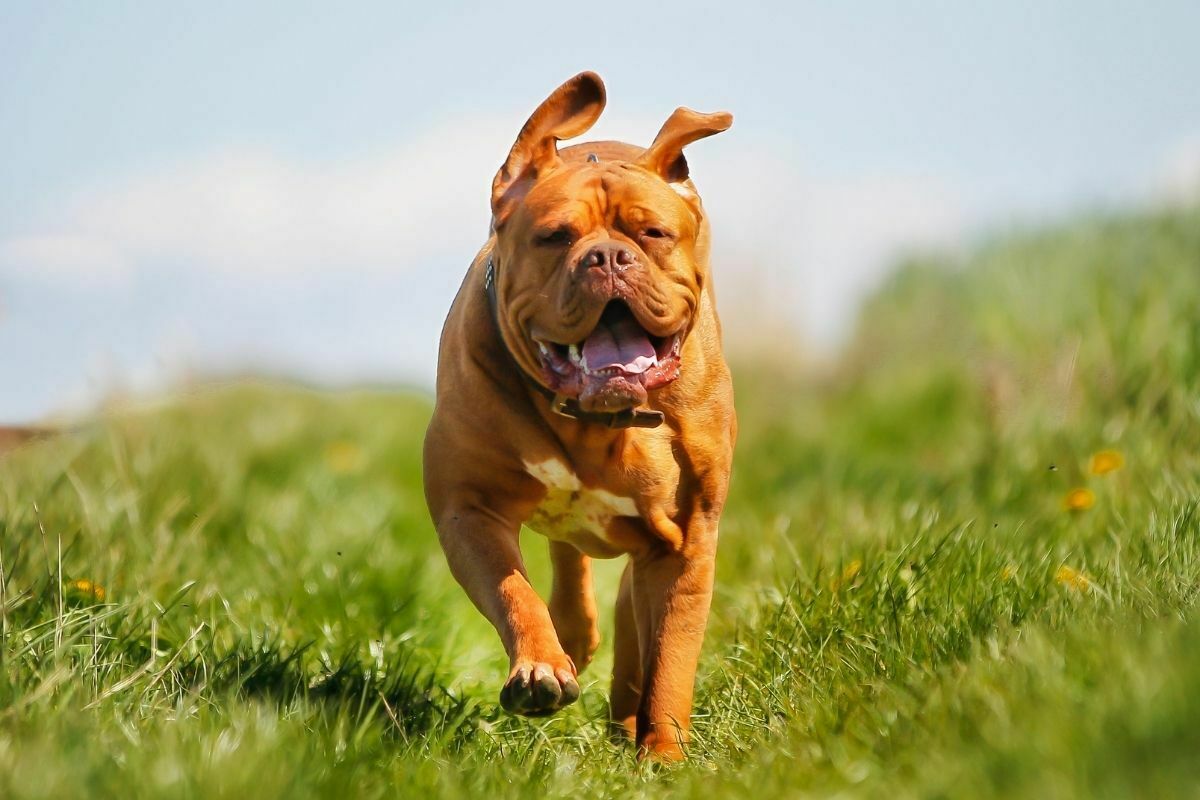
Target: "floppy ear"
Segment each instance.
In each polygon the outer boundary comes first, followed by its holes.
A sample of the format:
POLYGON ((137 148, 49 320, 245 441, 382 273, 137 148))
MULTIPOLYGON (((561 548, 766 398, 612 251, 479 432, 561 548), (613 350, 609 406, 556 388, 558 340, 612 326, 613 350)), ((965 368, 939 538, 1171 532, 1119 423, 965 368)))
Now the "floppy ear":
POLYGON ((688 178, 688 167, 682 148, 698 140, 727 130, 732 125, 732 115, 727 112, 703 114, 681 106, 665 122, 649 148, 638 158, 636 163, 654 172, 670 183, 681 182, 688 178))
POLYGON ((562 84, 536 109, 521 130, 506 160, 493 180, 491 202, 495 223, 501 222, 516 200, 527 190, 530 181, 544 175, 562 163, 557 151, 557 141, 578 136, 590 129, 603 111, 606 102, 605 87, 599 75, 586 70, 562 84))

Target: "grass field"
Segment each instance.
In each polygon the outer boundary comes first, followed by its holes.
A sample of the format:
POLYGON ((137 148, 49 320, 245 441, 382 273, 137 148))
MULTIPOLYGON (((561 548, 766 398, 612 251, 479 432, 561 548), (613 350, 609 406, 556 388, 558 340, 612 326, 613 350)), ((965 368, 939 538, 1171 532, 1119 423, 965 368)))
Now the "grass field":
MULTIPOLYGON (((818 377, 735 363, 742 430, 733 489, 722 531, 717 596, 699 679, 692 760, 675 768, 645 766, 605 736, 608 645, 585 675, 582 702, 556 717, 532 722, 503 716, 495 702, 506 663, 496 637, 448 575, 422 502, 418 449, 430 407, 424 398, 381 393, 323 394, 274 385, 207 387, 152 410, 111 414, 73 433, 25 445, 0 457, 3 608, 0 674, 0 797, 636 797, 640 796, 1153 797, 1200 795, 1200 213, 1168 212, 1079 222, 987 242, 965 261, 909 263, 868 303, 857 337, 834 369, 818 377)), ((548 586, 544 543, 530 535, 526 548, 536 584, 548 586)), ((611 609, 619 563, 599 568, 601 604, 611 609)))

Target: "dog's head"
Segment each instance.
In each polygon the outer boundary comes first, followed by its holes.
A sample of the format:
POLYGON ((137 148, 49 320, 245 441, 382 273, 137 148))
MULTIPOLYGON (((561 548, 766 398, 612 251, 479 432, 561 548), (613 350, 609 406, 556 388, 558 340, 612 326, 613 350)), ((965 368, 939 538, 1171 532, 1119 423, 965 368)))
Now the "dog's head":
POLYGON ((593 125, 605 106, 605 87, 597 75, 585 71, 560 86, 531 115, 494 180, 491 199, 496 245, 498 316, 509 348, 522 368, 558 394, 576 398, 584 410, 618 411, 644 403, 648 392, 674 381, 681 367, 682 346, 695 320, 707 274, 703 210, 682 151, 687 144, 727 129, 733 120, 728 113, 702 114, 681 107, 670 116, 648 149, 612 142, 574 146, 559 153, 556 142, 581 135, 593 125))

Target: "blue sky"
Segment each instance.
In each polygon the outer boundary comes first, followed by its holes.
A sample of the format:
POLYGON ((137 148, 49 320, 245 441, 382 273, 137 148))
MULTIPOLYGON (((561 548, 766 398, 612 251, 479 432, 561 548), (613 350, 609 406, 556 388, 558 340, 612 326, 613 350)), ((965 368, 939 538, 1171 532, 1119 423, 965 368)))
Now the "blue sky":
POLYGON ((845 334, 857 300, 877 281, 894 253, 908 248, 960 246, 979 232, 1094 207, 1152 202, 1200 173, 1199 3, 884 3, 432 4, 418 11, 403 3, 74 3, 10 2, 0 11, 0 421, 22 421, 85 405, 113 391, 149 392, 194 373, 262 368, 331 383, 373 380, 429 385, 439 322, 486 225, 490 178, 526 115, 557 83, 581 69, 596 69, 609 85, 609 108, 595 135, 645 143, 675 105, 734 112, 732 131, 693 146, 691 165, 714 221, 716 270, 733 346, 747 346, 764 326, 828 347, 845 334))

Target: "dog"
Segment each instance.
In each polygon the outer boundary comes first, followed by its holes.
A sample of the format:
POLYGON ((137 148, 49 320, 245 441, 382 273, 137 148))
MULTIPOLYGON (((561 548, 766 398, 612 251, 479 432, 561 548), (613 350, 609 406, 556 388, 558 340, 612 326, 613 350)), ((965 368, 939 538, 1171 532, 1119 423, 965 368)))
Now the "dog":
POLYGON ((634 738, 639 756, 672 761, 686 756, 695 674, 712 597, 719 521, 726 498, 736 434, 732 381, 724 358, 709 266, 710 228, 682 151, 687 145, 730 128, 732 115, 676 109, 647 148, 608 140, 558 149, 558 141, 583 135, 595 123, 606 103, 605 85, 594 72, 582 72, 556 89, 529 117, 492 183, 490 236, 474 260, 449 311, 440 342, 435 407, 423 447, 426 500, 451 572, 499 634, 511 666, 499 700, 508 712, 531 716, 550 714, 577 700, 578 678, 600 643, 589 559, 627 556, 616 605, 610 713, 614 730, 634 738), (523 523, 548 539, 554 575, 548 604, 535 592, 526 574, 517 537, 523 523))

